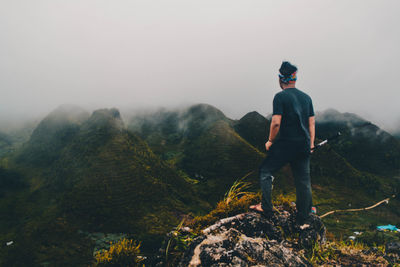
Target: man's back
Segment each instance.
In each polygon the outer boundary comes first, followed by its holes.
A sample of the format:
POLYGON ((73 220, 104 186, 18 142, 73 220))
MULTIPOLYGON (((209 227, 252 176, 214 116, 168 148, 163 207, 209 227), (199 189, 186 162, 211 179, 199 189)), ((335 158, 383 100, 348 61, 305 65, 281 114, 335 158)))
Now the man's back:
POLYGON ((312 198, 310 172, 310 154, 311 150, 314 146, 315 130, 315 120, 313 107, 311 99, 308 95, 297 89, 295 85, 297 78, 297 67, 285 61, 279 70, 279 85, 283 91, 276 94, 273 103, 273 115, 271 120, 269 136, 265 146, 268 152, 266 157, 260 167, 259 172, 260 184, 262 192, 262 202, 249 208, 265 213, 263 214, 270 218, 273 216, 273 207, 271 199, 272 183, 274 179, 273 174, 286 164, 290 163, 296 187, 297 222, 301 225, 305 223, 311 211, 312 203, 312 198), (275 141, 279 133, 279 141, 275 141))
POLYGON ((276 94, 273 103, 273 115, 282 115, 279 140, 301 141, 305 141, 309 143, 310 139, 309 128, 309 117, 314 116, 314 112, 311 98, 305 93, 295 88, 286 88, 286 89, 276 94))

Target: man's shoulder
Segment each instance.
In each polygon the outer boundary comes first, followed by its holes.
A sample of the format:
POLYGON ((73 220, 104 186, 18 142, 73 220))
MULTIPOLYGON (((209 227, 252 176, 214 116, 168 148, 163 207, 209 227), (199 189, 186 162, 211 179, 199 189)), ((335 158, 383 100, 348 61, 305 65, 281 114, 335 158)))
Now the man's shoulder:
POLYGON ((311 101, 311 98, 308 94, 301 90, 297 88, 296 89, 298 94, 300 94, 306 98, 310 99, 311 101))
POLYGON ((274 97, 276 98, 280 98, 285 97, 286 93, 285 90, 283 90, 281 91, 276 93, 274 97))
POLYGON ((274 102, 276 100, 277 101, 281 100, 286 97, 284 96, 283 92, 285 91, 281 91, 277 93, 276 93, 274 97, 274 102))
POLYGON ((300 96, 304 99, 307 99, 311 101, 311 97, 308 94, 301 90, 297 88, 293 88, 289 90, 287 89, 286 89, 276 93, 274 97, 274 98, 279 99, 291 99, 293 95, 294 94, 300 96))

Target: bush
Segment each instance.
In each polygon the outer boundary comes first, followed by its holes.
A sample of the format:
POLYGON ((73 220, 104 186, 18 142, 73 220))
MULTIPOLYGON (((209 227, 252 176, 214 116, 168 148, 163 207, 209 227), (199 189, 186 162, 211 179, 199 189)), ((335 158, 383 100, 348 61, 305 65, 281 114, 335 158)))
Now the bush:
POLYGON ((111 243, 109 250, 104 250, 95 254, 96 264, 95 262, 94 266, 127 266, 131 267, 144 266, 141 262, 145 259, 140 256, 140 244, 133 240, 125 238, 114 244, 111 243))
POLYGON ((0 197, 2 197, 6 194, 10 192, 29 187, 20 173, 0 167, 0 197))
POLYGON ((374 246, 385 245, 386 243, 393 242, 400 242, 400 238, 398 233, 394 232, 373 230, 374 231, 368 231, 364 232, 361 236, 357 237, 357 241, 365 244, 369 246, 374 246))

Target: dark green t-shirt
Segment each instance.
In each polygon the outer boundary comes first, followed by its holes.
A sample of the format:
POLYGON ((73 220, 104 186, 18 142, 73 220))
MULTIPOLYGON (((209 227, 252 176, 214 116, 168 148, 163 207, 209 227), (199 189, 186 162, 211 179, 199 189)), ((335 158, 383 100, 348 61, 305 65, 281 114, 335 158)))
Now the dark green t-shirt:
POLYGON ((302 141, 306 141, 310 142, 309 127, 309 117, 314 116, 314 112, 312 100, 307 94, 295 88, 288 88, 276 94, 273 101, 273 115, 282 115, 281 125, 279 132, 279 140, 302 141))

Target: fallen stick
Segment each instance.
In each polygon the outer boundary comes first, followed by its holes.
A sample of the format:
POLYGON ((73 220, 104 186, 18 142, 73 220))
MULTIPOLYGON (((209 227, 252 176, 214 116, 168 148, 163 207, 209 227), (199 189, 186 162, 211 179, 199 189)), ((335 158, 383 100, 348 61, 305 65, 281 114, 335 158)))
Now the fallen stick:
MULTIPOLYGON (((388 204, 390 199, 391 198, 387 198, 371 206, 363 208, 355 209, 337 210, 330 211, 320 216, 320 218, 323 218, 331 214, 338 212, 351 212, 367 210, 374 208, 384 203, 388 204)), ((394 195, 391 197, 393 198, 396 196, 394 195)))

